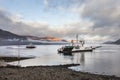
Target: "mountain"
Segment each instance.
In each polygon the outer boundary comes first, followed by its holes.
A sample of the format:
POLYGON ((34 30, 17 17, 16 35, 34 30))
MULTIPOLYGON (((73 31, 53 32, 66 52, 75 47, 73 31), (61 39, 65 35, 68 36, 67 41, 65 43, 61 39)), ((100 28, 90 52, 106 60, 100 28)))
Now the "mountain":
POLYGON ((119 39, 114 42, 112 43, 116 44, 120 44, 120 39, 119 39))
POLYGON ((34 40, 47 41, 59 41, 68 42, 66 40, 59 38, 49 36, 45 37, 41 37, 31 36, 27 36, 27 38, 29 38, 33 40, 34 40))
POLYGON ((0 39, 21 39, 23 40, 28 39, 26 37, 15 34, 8 31, 7 31, 0 29, 0 39))
POLYGON ((108 42, 104 42, 104 44, 113 44, 113 41, 106 41, 108 42))
POLYGON ((0 29, 0 45, 16 45, 21 44, 22 45, 26 45, 30 43, 32 43, 36 45, 40 45, 43 44, 47 45, 48 43, 48 45, 53 44, 65 44, 69 42, 63 39, 49 36, 48 37, 44 37, 30 36, 22 36, 15 34, 11 32, 0 29))
POLYGON ((120 39, 119 39, 115 41, 109 41, 103 43, 105 44, 120 44, 120 39))
POLYGON ((59 38, 49 36, 45 37, 41 37, 33 36, 22 36, 15 34, 11 32, 0 29, 0 39, 20 39, 24 40, 29 39, 36 40, 40 40, 45 41, 43 40, 48 41, 66 41, 66 40, 59 38))

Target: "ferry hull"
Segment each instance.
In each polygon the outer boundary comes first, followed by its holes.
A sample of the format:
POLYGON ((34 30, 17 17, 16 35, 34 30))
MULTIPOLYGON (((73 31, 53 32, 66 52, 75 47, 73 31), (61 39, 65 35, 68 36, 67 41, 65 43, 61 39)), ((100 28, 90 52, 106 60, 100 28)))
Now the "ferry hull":
POLYGON ((57 52, 64 53, 69 53, 82 52, 92 52, 94 50, 92 49, 88 49, 86 50, 79 50, 67 51, 59 51, 57 52))

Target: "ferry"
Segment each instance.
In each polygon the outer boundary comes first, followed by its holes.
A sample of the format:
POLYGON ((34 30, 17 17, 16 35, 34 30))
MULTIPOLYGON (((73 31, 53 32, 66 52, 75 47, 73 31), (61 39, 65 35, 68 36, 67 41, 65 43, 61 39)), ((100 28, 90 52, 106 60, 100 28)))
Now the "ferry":
POLYGON ((58 50, 59 53, 67 53, 80 52, 92 52, 95 48, 96 47, 93 48, 92 46, 88 47, 84 47, 85 41, 86 40, 78 40, 78 34, 76 37, 76 40, 71 40, 71 41, 70 45, 66 46, 63 46, 60 48, 58 50))

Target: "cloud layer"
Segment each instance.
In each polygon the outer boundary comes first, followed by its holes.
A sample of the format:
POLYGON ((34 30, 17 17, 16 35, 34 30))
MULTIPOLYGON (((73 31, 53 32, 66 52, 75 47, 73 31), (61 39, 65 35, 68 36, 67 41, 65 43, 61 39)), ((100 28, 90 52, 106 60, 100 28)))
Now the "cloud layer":
POLYGON ((92 32, 98 34, 102 36, 106 35, 107 37, 107 35, 113 38, 120 38, 120 33, 119 35, 120 29, 120 22, 119 24, 120 20, 120 8, 119 3, 120 5, 120 0, 98 0, 100 1, 96 0, 86 0, 86 3, 84 3, 85 7, 84 5, 84 9, 81 14, 82 16, 82 18, 87 19, 88 19, 94 23, 93 28, 94 28, 94 32, 92 32))
POLYGON ((90 22, 86 21, 72 22, 74 23, 65 24, 61 26, 58 26, 50 27, 50 25, 44 22, 32 21, 27 21, 21 20, 23 19, 18 16, 14 14, 11 14, 11 13, 1 9, 0 12, 0 29, 2 29, 10 31, 17 34, 23 35, 27 35, 42 36, 48 36, 63 37, 75 37, 75 35, 79 33, 82 34, 87 34, 89 30, 90 31, 91 30, 91 26, 94 25, 90 22))
POLYGON ((47 22, 37 21, 25 21, 18 15, 13 14, 3 9, 0 9, 0 29, 8 30, 9 31, 22 35, 28 35, 45 36, 67 37, 72 37, 76 35, 74 34, 79 34, 83 36, 85 39, 98 40, 115 39, 119 39, 120 37, 120 33, 119 35, 120 29, 120 8, 119 3, 120 5, 120 0, 82 0, 44 0, 45 6, 47 6, 48 9, 52 10, 56 10, 60 11, 64 9, 65 11, 79 14, 80 18, 80 20, 76 22, 77 21, 74 21, 70 23, 62 24, 62 26, 54 26, 50 27, 50 26, 47 22))
MULTIPOLYGON (((93 24, 91 28, 92 29, 88 28, 90 27, 84 26, 85 29, 86 27, 86 34, 87 32, 90 36, 92 35, 97 36, 95 35, 100 36, 104 38, 106 37, 107 38, 113 38, 115 39, 120 38, 120 33, 119 35, 120 29, 120 8, 119 3, 120 5, 120 0, 70 0, 69 1, 70 2, 66 3, 67 5, 65 5, 61 3, 59 3, 58 7, 57 4, 57 0, 54 0, 50 1, 52 0, 47 0, 48 2, 47 6, 48 5, 51 5, 53 4, 54 8, 53 6, 52 8, 57 9, 59 9, 61 7, 64 9, 77 13, 80 15, 80 20, 82 20, 82 22, 86 21, 86 20, 93 24), (55 7, 54 4, 55 3, 56 3, 56 5, 55 7), (55 1, 53 2, 51 1, 55 1)), ((74 32, 76 30, 80 33, 84 31, 83 29, 82 31, 83 27, 81 28, 81 24, 78 24, 79 27, 76 26, 78 25, 76 24, 72 24, 77 27, 76 28, 74 28, 74 32), (79 29, 81 30, 78 30, 79 29)), ((61 0, 61 2, 65 3, 67 1, 69 0, 67 0, 61 0)), ((50 6, 50 8, 52 7, 50 6)))
POLYGON ((11 13, 6 11, 2 9, 0 9, 0 29, 2 29, 10 31, 17 34, 24 35, 31 35, 42 36, 46 36, 46 35, 50 33, 48 32, 52 32, 52 29, 49 28, 47 23, 43 22, 39 22, 29 21, 25 21, 21 19, 21 18, 16 15, 12 14, 11 13))

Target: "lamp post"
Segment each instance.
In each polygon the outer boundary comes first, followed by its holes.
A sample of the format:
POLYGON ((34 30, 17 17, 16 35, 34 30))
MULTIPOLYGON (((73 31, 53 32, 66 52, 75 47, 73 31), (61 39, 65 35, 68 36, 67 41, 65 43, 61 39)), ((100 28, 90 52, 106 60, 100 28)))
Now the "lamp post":
POLYGON ((20 38, 18 41, 18 66, 20 66, 20 51, 19 46, 20 48, 20 38))

